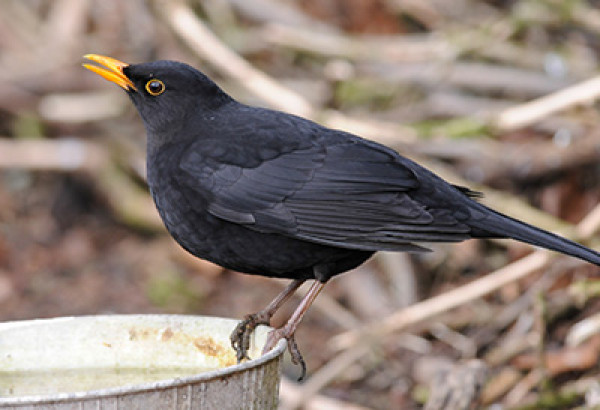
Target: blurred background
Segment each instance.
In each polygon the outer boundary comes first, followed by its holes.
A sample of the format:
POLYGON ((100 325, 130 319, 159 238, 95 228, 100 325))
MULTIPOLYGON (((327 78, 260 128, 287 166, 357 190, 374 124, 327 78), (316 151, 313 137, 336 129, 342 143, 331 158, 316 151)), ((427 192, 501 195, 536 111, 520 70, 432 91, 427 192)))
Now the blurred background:
MULTIPOLYGON (((600 93, 600 77, 596 77, 600 47, 600 2, 593 0, 213 0, 182 2, 127 0, 1 0, 0 11, 0 319, 9 320, 86 314, 151 312, 201 314, 240 318, 265 306, 287 283, 234 273, 186 255, 165 232, 145 187, 144 128, 124 92, 81 67, 84 53, 98 53, 131 63, 162 59, 182 60, 202 70, 240 101, 291 112, 387 144, 441 174, 445 179, 484 192, 481 201, 503 212, 594 246, 598 244, 600 185, 600 120, 595 100, 600 93)), ((434 245, 435 252, 423 255, 379 254, 364 266, 331 282, 301 325, 296 337, 309 369, 308 382, 297 384, 298 368, 286 363, 281 408, 370 409, 461 408, 461 403, 493 408, 587 408, 600 405, 600 353, 598 268, 570 258, 558 257, 510 241, 470 241, 453 246, 434 245), (369 323, 372 337, 351 333, 369 323)), ((298 301, 298 297, 273 320, 281 325, 298 301)))

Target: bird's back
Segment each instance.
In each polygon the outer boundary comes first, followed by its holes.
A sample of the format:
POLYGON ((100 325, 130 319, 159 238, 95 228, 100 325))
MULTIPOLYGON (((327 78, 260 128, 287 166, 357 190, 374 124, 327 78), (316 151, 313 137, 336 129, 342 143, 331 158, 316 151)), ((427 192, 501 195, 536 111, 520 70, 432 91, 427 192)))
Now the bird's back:
POLYGON ((326 278, 356 266, 377 250, 410 251, 426 250, 418 244, 430 242, 455 242, 475 237, 510 237, 591 260, 595 254, 560 238, 501 215, 474 201, 469 190, 449 184, 434 174, 389 148, 347 133, 326 128, 307 120, 280 112, 243 105, 233 101, 217 109, 194 116, 184 131, 186 139, 164 146, 148 156, 149 182, 157 206, 169 231, 180 244, 193 254, 234 270, 271 276, 312 278, 317 270, 326 278))

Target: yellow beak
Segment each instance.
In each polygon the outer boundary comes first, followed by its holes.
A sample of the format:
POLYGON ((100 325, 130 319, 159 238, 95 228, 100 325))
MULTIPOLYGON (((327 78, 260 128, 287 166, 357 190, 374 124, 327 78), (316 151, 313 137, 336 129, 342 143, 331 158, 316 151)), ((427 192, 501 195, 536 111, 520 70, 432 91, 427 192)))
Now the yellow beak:
POLYGON ((130 65, 128 64, 112 58, 95 54, 88 54, 83 57, 105 67, 101 67, 85 63, 83 66, 101 76, 105 79, 118 85, 127 91, 132 90, 130 89, 137 90, 133 83, 123 72, 123 68, 124 68, 130 65))

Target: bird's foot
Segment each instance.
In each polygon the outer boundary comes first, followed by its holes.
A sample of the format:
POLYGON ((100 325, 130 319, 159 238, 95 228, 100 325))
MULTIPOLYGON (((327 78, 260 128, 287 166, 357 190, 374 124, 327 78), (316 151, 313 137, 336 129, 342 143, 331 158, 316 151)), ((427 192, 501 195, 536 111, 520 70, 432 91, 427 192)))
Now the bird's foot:
POLYGON ((279 340, 286 339, 288 344, 288 349, 291 355, 292 363, 301 367, 301 374, 297 381, 302 381, 306 375, 306 364, 295 341, 294 332, 290 327, 286 326, 278 329, 275 329, 269 333, 262 353, 263 355, 275 347, 279 340))
POLYGON ((247 354, 250 346, 250 336, 257 326, 262 325, 270 325, 270 321, 271 315, 263 311, 248 315, 236 326, 230 337, 232 348, 236 351, 237 362, 239 363, 244 359, 250 359, 247 354))

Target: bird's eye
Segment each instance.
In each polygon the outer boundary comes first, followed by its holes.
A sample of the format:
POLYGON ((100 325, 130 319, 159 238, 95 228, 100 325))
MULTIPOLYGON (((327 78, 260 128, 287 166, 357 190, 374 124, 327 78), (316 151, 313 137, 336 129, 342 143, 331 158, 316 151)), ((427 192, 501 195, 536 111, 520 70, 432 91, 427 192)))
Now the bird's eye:
POLYGON ((153 96, 157 96, 163 93, 165 89, 165 86, 163 82, 157 79, 152 79, 147 82, 145 87, 148 93, 153 96))

